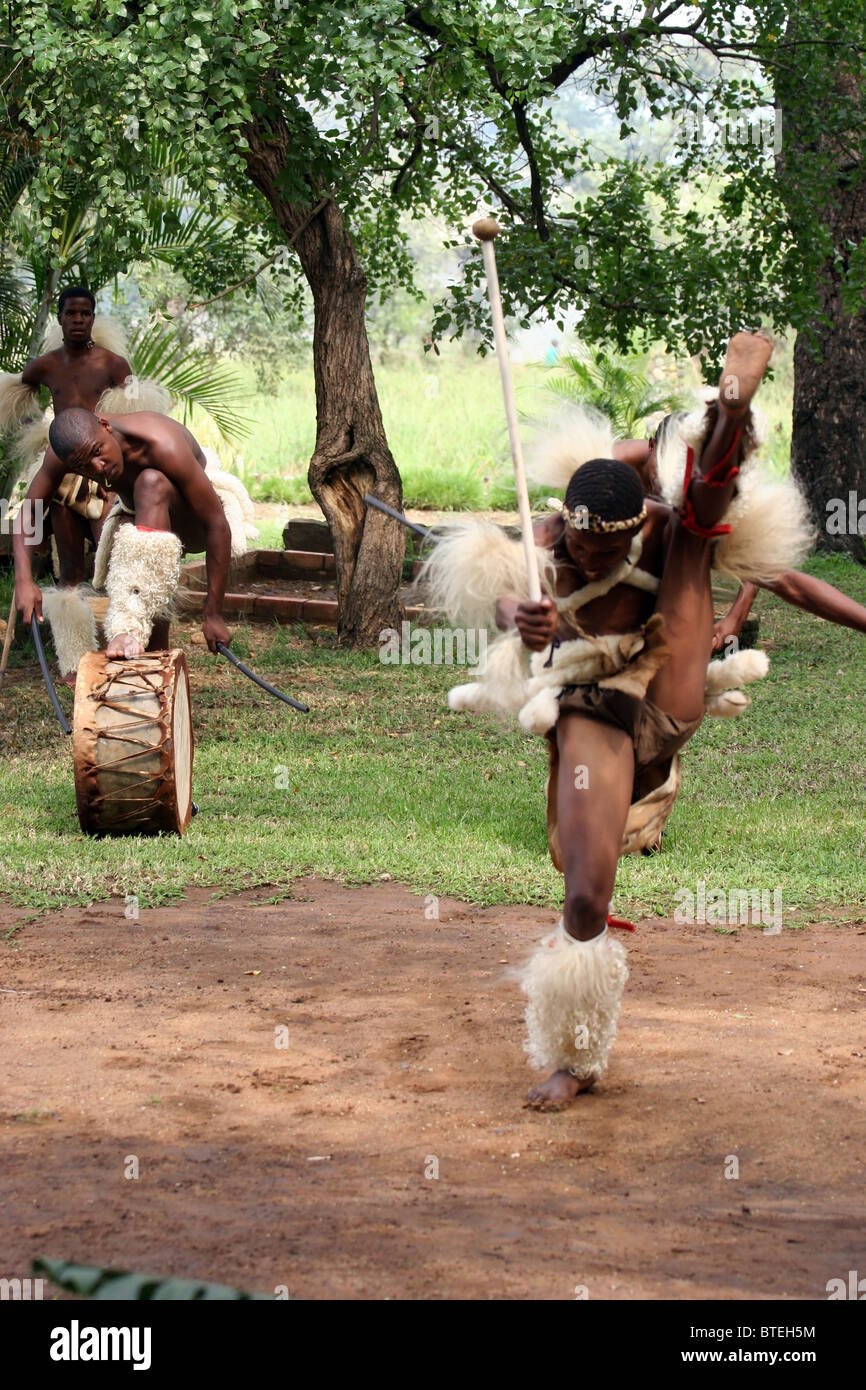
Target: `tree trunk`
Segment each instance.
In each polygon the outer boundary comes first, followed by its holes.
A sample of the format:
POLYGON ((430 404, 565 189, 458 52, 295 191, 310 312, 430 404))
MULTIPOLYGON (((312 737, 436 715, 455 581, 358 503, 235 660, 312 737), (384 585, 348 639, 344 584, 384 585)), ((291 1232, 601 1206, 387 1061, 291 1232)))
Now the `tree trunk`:
POLYGON ((57 290, 59 275, 59 269, 51 269, 46 276, 46 281, 37 310, 28 345, 27 354, 27 359, 30 360, 38 355, 53 306, 57 290))
POLYGON ((280 188, 290 161, 289 133, 281 114, 272 111, 266 123, 261 116, 244 129, 246 163, 252 180, 267 199, 288 242, 296 250, 314 298, 314 364, 317 410, 317 439, 308 474, 310 486, 329 523, 335 551, 340 641, 348 645, 373 645, 385 627, 399 628, 404 612, 398 595, 406 540, 401 526, 375 509, 368 509, 361 498, 369 491, 393 507, 402 508, 402 483, 384 433, 365 327, 366 277, 338 206, 328 195, 307 205, 287 201, 280 188))
MULTIPOLYGON (((783 83, 777 93, 783 116, 783 147, 776 165, 790 212, 795 237, 813 237, 815 220, 828 232, 833 249, 819 270, 815 287, 815 311, 808 325, 798 332, 794 355, 794 391, 792 433, 792 470, 809 498, 818 530, 819 546, 847 551, 863 562, 866 558, 863 536, 866 531, 866 312, 862 305, 851 314, 842 301, 851 252, 866 236, 866 185, 862 175, 857 118, 865 97, 842 58, 832 76, 833 100, 849 103, 852 114, 850 133, 830 133, 822 127, 820 110, 804 110, 795 69, 789 70, 790 87, 783 83), (821 206, 815 208, 801 192, 807 183, 810 160, 831 161, 833 186, 825 190, 821 206), (857 508, 864 501, 862 519, 857 508)), ((795 22, 792 18, 785 37, 796 40, 795 22)))

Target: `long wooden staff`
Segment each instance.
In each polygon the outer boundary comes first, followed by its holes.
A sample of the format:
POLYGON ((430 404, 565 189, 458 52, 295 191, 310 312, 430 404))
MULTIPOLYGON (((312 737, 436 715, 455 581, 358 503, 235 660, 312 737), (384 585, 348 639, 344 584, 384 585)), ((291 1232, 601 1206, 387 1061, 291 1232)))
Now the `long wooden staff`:
POLYGON ((2 655, 0 655, 0 683, 3 680, 8 662, 11 645, 14 633, 16 616, 15 598, 13 593, 12 601, 9 613, 9 617, 3 643, 2 655))
POLYGON ((494 218, 485 218, 475 222, 472 228, 473 235, 481 242, 491 310, 495 342, 500 372, 512 457, 522 536, 526 560, 530 601, 539 602, 542 596, 533 534, 528 491, 518 427, 517 413, 511 376, 505 328, 493 241, 501 229, 494 218))

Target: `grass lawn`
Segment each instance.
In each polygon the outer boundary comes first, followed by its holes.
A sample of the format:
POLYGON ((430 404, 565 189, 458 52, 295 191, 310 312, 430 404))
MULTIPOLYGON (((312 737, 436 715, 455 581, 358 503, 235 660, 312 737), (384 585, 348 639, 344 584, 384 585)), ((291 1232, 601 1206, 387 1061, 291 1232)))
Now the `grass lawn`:
MULTIPOLYGON (((493 356, 481 360, 446 344, 440 357, 408 357, 375 364, 375 378, 389 444, 402 477, 405 506, 443 510, 514 509, 514 490, 498 367, 493 356)), ((315 401, 312 368, 288 370, 275 394, 256 393, 253 372, 241 362, 235 364, 249 394, 242 407, 253 423, 252 432, 233 458, 207 421, 198 416, 193 429, 204 443, 219 448, 225 462, 244 479, 255 500, 297 504, 313 500, 305 477, 315 441, 315 401)), ((786 472, 789 463, 792 378, 789 348, 777 352, 776 376, 762 385, 759 404, 767 419, 768 435, 764 455, 771 467, 786 472)), ((552 374, 539 364, 514 362, 513 373, 525 447, 531 451, 531 422, 555 416, 564 403, 548 389, 552 374)), ((532 498, 542 506, 550 489, 537 488, 532 498)))
MULTIPOLYGON (((491 720, 447 711, 446 690, 463 677, 453 669, 380 665, 377 655, 342 652, 328 629, 238 627, 234 648, 313 710, 307 717, 289 712, 191 642, 197 627, 184 624, 175 635, 190 655, 196 752, 194 794, 202 810, 184 838, 85 840, 76 820, 70 742, 58 730, 28 645, 13 649, 13 672, 27 672, 0 694, 0 754, 3 760, 0 896, 30 910, 133 893, 145 906, 180 896, 189 884, 212 885, 219 894, 259 884, 274 898, 304 871, 361 883, 387 873, 423 894, 452 895, 481 903, 520 902, 559 906, 562 882, 547 858, 544 824, 545 743, 491 720)), ((762 593, 756 607, 762 618, 761 642, 771 653, 771 675, 753 689, 754 705, 741 719, 706 721, 684 753, 684 790, 669 822, 662 854, 622 860, 615 898, 617 912, 671 914, 677 890, 705 881, 708 888, 782 889, 783 903, 800 922, 832 908, 841 921, 862 917, 866 900, 866 735, 863 728, 863 678, 866 638, 809 617, 762 593)), ((813 559, 809 568, 866 603, 866 572, 843 558, 813 559)), ((0 580, 0 610, 7 612, 9 582, 0 580)), ((62 690, 61 701, 71 710, 71 691, 62 690)))

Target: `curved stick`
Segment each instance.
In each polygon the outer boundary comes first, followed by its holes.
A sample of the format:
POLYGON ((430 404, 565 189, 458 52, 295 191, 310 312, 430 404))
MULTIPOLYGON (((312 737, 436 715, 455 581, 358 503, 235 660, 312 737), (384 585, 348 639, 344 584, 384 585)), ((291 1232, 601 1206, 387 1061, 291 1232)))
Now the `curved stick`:
POLYGON ((255 673, 234 655, 224 643, 217 643, 217 650, 249 679, 270 694, 300 712, 309 713, 309 707, 302 704, 289 697, 255 673))
POLYGON ((60 705, 54 685, 49 672, 37 619, 34 613, 31 619, 31 633, 44 681, 57 717, 65 734, 71 736, 72 730, 60 705))
POLYGON ((411 521, 402 513, 368 493, 363 495, 363 500, 366 504, 375 508, 396 520, 409 529, 426 539, 431 538, 431 531, 422 525, 411 521))

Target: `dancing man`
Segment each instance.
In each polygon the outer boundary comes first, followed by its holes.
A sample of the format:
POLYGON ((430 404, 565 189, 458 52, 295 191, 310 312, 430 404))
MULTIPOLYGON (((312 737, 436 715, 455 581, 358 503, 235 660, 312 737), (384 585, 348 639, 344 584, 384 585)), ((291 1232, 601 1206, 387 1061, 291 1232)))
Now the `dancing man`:
MULTIPOLYGON (((481 682, 451 690, 451 708, 516 709, 523 727, 549 737, 548 831, 551 855, 566 877, 564 910, 555 932, 540 945, 523 972, 530 1061, 550 1074, 529 1092, 529 1106, 557 1110, 598 1081, 606 1070, 627 975, 625 949, 609 932, 608 915, 619 855, 629 848, 629 819, 641 806, 654 805, 663 823, 678 789, 677 752, 698 728, 705 711, 713 630, 711 567, 715 548, 727 543, 729 567, 743 578, 770 579, 801 556, 810 539, 806 504, 791 484, 750 481, 741 469, 755 445, 750 406, 770 356, 771 344, 761 335, 739 333, 730 340, 717 400, 696 416, 661 431, 663 474, 678 457, 679 479, 667 478, 670 503, 648 499, 633 463, 617 457, 609 429, 606 447, 570 458, 570 476, 561 513, 535 528, 545 595, 538 604, 527 601, 524 590, 504 582, 516 570, 494 528, 442 538, 424 568, 434 603, 454 614, 458 588, 472 598, 463 616, 478 615, 497 586, 496 623, 502 631, 481 682), (772 505, 749 507, 760 495, 772 505)), ((740 653, 731 686, 765 673, 764 654, 740 653)))

